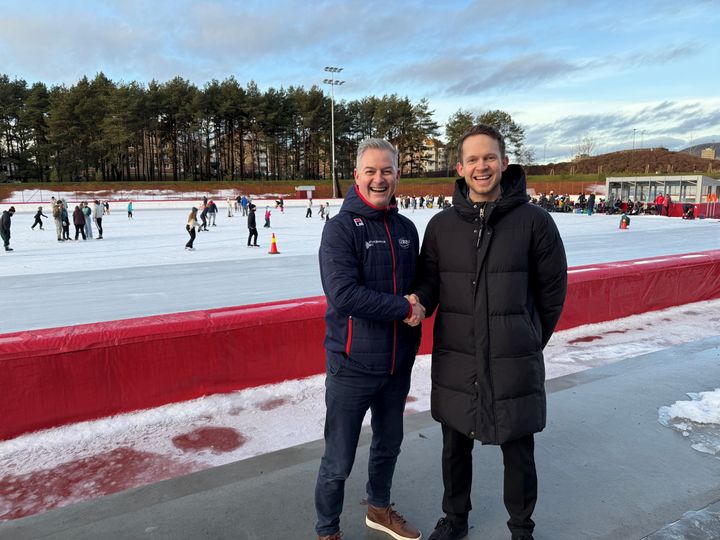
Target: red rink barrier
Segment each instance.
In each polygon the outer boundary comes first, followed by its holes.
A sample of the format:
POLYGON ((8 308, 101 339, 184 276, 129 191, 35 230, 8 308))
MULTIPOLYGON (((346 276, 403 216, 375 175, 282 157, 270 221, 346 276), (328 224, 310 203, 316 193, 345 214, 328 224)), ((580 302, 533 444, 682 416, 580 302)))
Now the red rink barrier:
MULTIPOLYGON (((0 335, 0 441, 30 431, 221 393, 322 373, 324 369, 324 296, 304 299, 132 319, 0 335)), ((720 250, 698 253, 570 268, 567 301, 558 328, 562 329, 624 317, 639 313, 720 297, 720 250)), ((432 320, 427 320, 420 352, 429 353, 432 346, 432 320)))

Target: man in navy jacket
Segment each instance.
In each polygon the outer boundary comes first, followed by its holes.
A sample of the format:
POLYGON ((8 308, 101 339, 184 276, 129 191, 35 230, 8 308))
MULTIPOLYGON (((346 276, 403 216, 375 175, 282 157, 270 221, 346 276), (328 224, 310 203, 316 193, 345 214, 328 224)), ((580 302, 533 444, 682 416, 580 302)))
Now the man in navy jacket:
POLYGON ((392 479, 403 436, 403 411, 410 384, 410 376, 420 339, 419 321, 424 315, 424 308, 408 299, 419 249, 418 233, 413 223, 399 214, 394 196, 399 179, 397 151, 389 142, 379 139, 368 139, 359 145, 355 173, 356 186, 348 193, 338 214, 325 225, 319 255, 322 284, 327 297, 326 328, 326 395, 325 452, 321 462, 315 493, 317 516, 316 531, 320 540, 335 540, 341 537, 339 525, 344 496, 344 484, 352 469, 363 419, 367 411, 371 409, 373 434, 369 457, 367 491, 368 508, 366 523, 368 527, 384 532, 397 539, 420 539, 422 534, 394 509, 390 496, 392 479))

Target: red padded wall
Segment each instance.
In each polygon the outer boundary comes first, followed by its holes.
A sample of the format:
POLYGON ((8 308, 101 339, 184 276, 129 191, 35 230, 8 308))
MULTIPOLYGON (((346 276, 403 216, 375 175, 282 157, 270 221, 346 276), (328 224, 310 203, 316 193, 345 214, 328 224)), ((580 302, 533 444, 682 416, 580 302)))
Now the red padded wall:
MULTIPOLYGON (((7 439, 29 431, 235 390, 309 376, 324 372, 324 296, 271 303, 173 314, 0 335, 0 439, 7 439)), ((569 270, 568 298, 558 328, 563 329, 692 302, 720 297, 720 251, 576 267, 569 270)), ((432 346, 432 319, 425 322, 421 353, 430 353, 432 346)))

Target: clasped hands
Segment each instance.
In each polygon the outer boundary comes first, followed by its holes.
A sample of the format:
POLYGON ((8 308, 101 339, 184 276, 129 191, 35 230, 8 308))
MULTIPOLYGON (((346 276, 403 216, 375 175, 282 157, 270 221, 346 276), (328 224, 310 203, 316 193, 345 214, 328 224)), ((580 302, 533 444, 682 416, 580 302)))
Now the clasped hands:
POLYGON ((409 295, 405 295, 405 298, 411 303, 412 307, 412 312, 411 316, 403 321, 405 323, 412 327, 419 325, 425 317, 425 313, 426 311, 423 305, 419 301, 418 297, 414 293, 409 295))

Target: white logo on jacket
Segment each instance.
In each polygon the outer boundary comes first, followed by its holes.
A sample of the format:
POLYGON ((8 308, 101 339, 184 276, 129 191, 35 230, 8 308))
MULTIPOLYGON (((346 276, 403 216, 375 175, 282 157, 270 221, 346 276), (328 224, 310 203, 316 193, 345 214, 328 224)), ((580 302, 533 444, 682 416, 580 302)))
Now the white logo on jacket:
POLYGON ((399 238, 398 241, 399 246, 404 249, 408 249, 411 245, 411 241, 409 239, 403 238, 399 238))
POLYGON ((368 240, 370 241, 366 241, 365 244, 366 249, 370 249, 373 245, 378 244, 386 244, 386 241, 384 240, 368 240))

